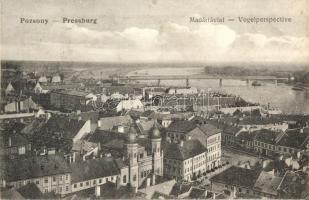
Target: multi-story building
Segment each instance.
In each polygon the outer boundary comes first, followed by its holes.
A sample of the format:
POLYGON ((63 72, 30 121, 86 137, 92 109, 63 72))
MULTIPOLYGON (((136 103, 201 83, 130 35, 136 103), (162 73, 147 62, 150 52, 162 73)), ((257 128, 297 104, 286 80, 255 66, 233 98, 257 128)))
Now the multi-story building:
POLYGON ((203 146, 199 140, 186 140, 188 141, 183 141, 179 144, 173 143, 167 143, 164 149, 164 176, 181 180, 185 180, 190 181, 195 179, 207 170, 206 165, 207 167, 207 149, 203 146))
POLYGON ((89 96, 89 93, 85 92, 78 91, 72 90, 55 90, 50 93, 50 104, 56 108, 61 109, 59 108, 63 109, 74 110, 86 105, 88 100, 92 99, 93 98, 89 96))
POLYGON ((296 154, 296 153, 309 147, 309 128, 304 128, 302 129, 290 129, 284 132, 273 131, 265 129, 264 129, 254 132, 255 136, 254 141, 254 150, 262 154, 267 155, 272 155, 276 153, 283 154, 296 154))
POLYGON ((171 141, 178 143, 183 140, 189 140, 194 139, 199 140, 202 145, 207 149, 207 170, 210 170, 220 165, 221 163, 221 130, 210 124, 203 124, 197 125, 191 121, 175 121, 168 127, 167 131, 167 135, 171 141))
POLYGON ((44 156, 26 157, 6 161, 6 165, 4 170, 0 174, 1 174, 2 186, 6 185, 11 187, 17 188, 21 187, 30 183, 35 183, 42 193, 55 192, 55 193, 64 195, 71 192, 71 170, 67 163, 61 155, 48 155, 44 156))

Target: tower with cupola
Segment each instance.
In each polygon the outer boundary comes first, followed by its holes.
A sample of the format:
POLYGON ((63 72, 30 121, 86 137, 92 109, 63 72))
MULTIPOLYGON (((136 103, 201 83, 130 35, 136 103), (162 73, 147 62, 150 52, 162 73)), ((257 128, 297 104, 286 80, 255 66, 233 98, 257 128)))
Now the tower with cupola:
POLYGON ((137 187, 139 186, 138 175, 138 144, 137 142, 135 133, 134 133, 130 131, 126 144, 126 157, 128 161, 129 169, 129 183, 130 183, 132 187, 137 187))
POLYGON ((162 176, 163 174, 163 152, 161 148, 161 135, 157 122, 155 122, 150 135, 151 144, 151 148, 153 159, 153 173, 156 175, 162 176))

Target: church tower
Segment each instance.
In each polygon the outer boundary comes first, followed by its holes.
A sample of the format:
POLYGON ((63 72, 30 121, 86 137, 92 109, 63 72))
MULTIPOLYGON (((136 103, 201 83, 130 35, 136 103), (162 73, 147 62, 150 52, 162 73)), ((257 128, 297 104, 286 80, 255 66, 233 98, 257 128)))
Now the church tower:
POLYGON ((155 175, 163 176, 163 152, 161 148, 161 134, 159 130, 157 122, 155 122, 150 136, 152 153, 153 155, 153 171, 155 175))
POLYGON ((130 131, 128 137, 128 139, 126 143, 126 157, 128 161, 129 169, 129 183, 130 183, 132 187, 138 187, 138 163, 137 159, 138 155, 138 144, 137 142, 135 133, 134 133, 130 131))

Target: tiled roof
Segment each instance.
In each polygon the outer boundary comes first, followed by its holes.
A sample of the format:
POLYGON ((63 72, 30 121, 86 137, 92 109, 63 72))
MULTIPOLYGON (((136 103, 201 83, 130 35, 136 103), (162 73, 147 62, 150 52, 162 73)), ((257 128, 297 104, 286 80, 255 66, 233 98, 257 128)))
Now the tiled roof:
POLYGON ((55 148, 65 150, 63 151, 68 151, 71 149, 73 140, 72 140, 77 134, 79 132, 86 122, 82 120, 70 119, 69 117, 59 116, 52 116, 42 127, 41 129, 36 132, 33 138, 34 146, 42 147, 42 146, 55 148))
POLYGON ((213 135, 221 132, 221 130, 210 124, 203 124, 198 127, 208 136, 212 136, 213 135))
POLYGON ((35 183, 32 183, 28 184, 17 189, 18 192, 26 199, 41 199, 43 198, 43 194, 42 193, 35 183))
POLYGON ((254 131, 255 136, 255 140, 257 140, 261 142, 264 142, 270 144, 275 144, 276 142, 277 137, 281 135, 279 134, 282 134, 282 132, 274 131, 267 129, 261 129, 263 130, 254 131))
POLYGON ((302 133, 300 130, 300 129, 287 130, 283 136, 278 142, 277 145, 294 148, 302 149, 306 146, 304 146, 309 139, 309 128, 305 128, 302 133))
POLYGON ((278 177, 263 171, 262 171, 259 176, 254 186, 254 190, 256 190, 265 193, 275 195, 277 195, 277 191, 278 187, 282 180, 282 177, 278 177))
POLYGON ((256 133, 256 132, 243 131, 241 132, 236 136, 238 139, 242 139, 248 141, 253 141, 255 137, 256 133))
POLYGON ((193 122, 191 121, 181 120, 177 120, 173 122, 172 122, 168 128, 167 127, 167 131, 175 132, 186 133, 192 130, 198 126, 193 122))
POLYGON ((188 140, 183 143, 183 146, 179 145, 181 144, 172 143, 168 143, 164 144, 166 145, 164 149, 164 157, 169 158, 167 159, 185 160, 189 158, 191 158, 195 156, 203 153, 207 151, 207 149, 197 140, 188 140))
POLYGON ((7 181, 15 181, 28 179, 41 177, 48 176, 70 173, 71 171, 63 157, 60 155, 49 155, 47 156, 36 156, 11 160, 9 160, 5 163, 7 163, 4 176, 5 177, 7 181))
POLYGON ((102 118, 100 119, 101 123, 101 127, 99 127, 99 129, 104 130, 111 130, 114 126, 121 125, 129 125, 133 123, 133 119, 128 115, 124 115, 126 116, 120 116, 108 117, 102 118))
POLYGON ((242 128, 233 126, 227 126, 223 129, 223 133, 226 134, 235 136, 242 128))
POLYGON ((308 191, 309 185, 309 181, 308 174, 302 173, 297 173, 289 171, 284 175, 284 176, 279 188, 280 192, 280 197, 284 199, 303 199, 307 198, 309 194, 309 189, 308 191))
POLYGON ((81 118, 81 119, 85 121, 90 120, 92 124, 93 123, 97 123, 99 119, 99 112, 97 111, 91 111, 87 112, 82 112, 79 114, 73 113, 75 114, 71 114, 71 118, 74 119, 78 119, 79 115, 81 118))
POLYGON ((216 182, 228 185, 235 186, 233 185, 238 186, 250 188, 253 188, 256 181, 260 173, 254 170, 242 168, 234 166, 232 166, 221 173, 211 178, 211 182, 216 182))
POLYGON ((72 171, 71 178, 72 183, 75 183, 84 181, 94 179, 101 177, 105 177, 110 176, 117 175, 120 173, 117 166, 115 162, 112 158, 101 158, 99 159, 92 159, 80 162, 72 163, 70 167, 72 171))

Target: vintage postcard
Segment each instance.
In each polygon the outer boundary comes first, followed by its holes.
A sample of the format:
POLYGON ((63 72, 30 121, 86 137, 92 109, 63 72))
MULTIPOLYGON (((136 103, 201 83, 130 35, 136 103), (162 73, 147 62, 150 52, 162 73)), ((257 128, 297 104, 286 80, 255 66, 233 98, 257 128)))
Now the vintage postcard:
POLYGON ((0 130, 0 199, 251 199, 309 199, 309 0, 73 0, 1 0, 0 43, 1 63, 0 130))

